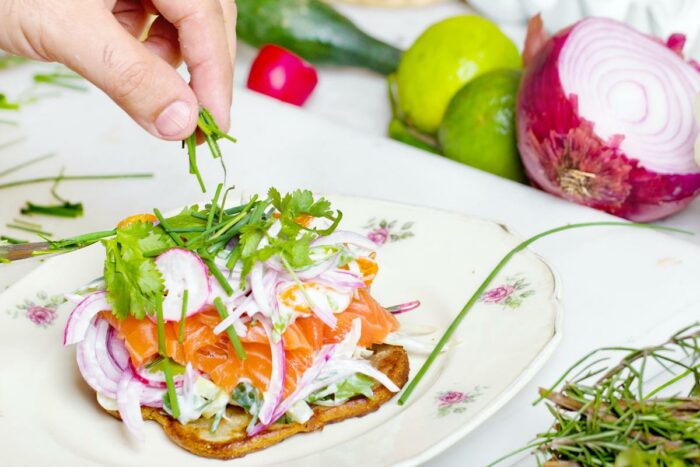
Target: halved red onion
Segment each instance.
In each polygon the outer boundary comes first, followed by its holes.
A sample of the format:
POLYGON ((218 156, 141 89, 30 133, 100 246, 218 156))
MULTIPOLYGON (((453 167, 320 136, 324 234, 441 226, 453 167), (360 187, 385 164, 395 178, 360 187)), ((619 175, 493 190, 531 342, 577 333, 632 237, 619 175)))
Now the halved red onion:
POLYGON ((272 325, 267 317, 259 316, 258 318, 262 324, 269 340, 271 351, 272 369, 268 385, 263 396, 263 403, 258 414, 261 424, 268 424, 273 422, 272 418, 277 407, 281 400, 284 387, 284 383, 286 371, 286 358, 283 338, 279 338, 278 342, 274 342, 272 325))
POLYGON ((369 251, 373 251, 377 249, 377 245, 365 236, 355 232, 339 230, 336 231, 326 236, 322 236, 313 241, 311 245, 313 247, 338 245, 339 244, 347 244, 356 246, 369 251))
POLYGON ((180 248, 173 248, 159 255, 155 261, 156 266, 163 278, 166 294, 163 303, 163 316, 166 321, 177 321, 181 319, 184 291, 188 290, 186 316, 190 316, 200 311, 207 302, 211 292, 209 270, 200 257, 192 251, 180 248))
POLYGON ((111 307, 107 301, 107 293, 103 291, 88 294, 74 309, 71 313, 64 329, 64 345, 69 345, 77 343, 83 340, 94 317, 101 311, 110 311, 111 307))
MULTIPOLYGON (((643 34, 620 22, 602 18, 587 18, 562 31, 547 41, 533 55, 530 47, 526 47, 530 56, 520 88, 517 107, 518 144, 528 176, 540 188, 569 200, 636 221, 652 221, 682 210, 700 191, 700 167, 694 160, 693 144, 699 133, 698 124, 693 120, 692 103, 700 89, 700 73, 659 40, 643 34)), ((532 27, 533 41, 541 41, 541 34, 532 27)), ((677 39, 671 43, 678 49, 677 39)))

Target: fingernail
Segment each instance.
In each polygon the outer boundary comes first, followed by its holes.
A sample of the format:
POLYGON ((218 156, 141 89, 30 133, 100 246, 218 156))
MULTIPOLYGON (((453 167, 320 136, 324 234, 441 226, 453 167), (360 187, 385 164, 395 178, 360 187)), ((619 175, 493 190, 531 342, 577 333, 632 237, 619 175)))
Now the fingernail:
POLYGON ((183 101, 176 101, 168 106, 158 117, 155 122, 155 126, 159 134, 166 137, 171 137, 181 134, 188 126, 191 119, 192 111, 192 107, 187 103, 183 101))

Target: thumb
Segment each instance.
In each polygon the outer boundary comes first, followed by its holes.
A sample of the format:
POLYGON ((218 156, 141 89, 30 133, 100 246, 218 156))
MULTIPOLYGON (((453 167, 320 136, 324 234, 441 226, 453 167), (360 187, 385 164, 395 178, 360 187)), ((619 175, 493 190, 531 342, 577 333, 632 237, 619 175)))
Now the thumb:
MULTIPOLYGON (((162 59, 151 52, 122 27, 110 12, 96 8, 92 19, 72 23, 69 28, 62 28, 52 42, 53 56, 100 88, 146 130, 158 137, 168 140, 182 140, 192 134, 196 128, 198 113, 198 103, 194 93, 177 71, 162 59), (68 29, 71 33, 65 34, 68 29)), ((81 16, 86 17, 84 10, 81 16)))

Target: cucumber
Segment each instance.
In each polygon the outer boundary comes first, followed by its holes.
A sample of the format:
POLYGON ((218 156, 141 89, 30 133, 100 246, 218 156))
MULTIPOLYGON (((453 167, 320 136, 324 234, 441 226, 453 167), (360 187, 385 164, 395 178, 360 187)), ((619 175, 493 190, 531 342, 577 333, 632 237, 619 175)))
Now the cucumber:
POLYGON ((328 5, 318 0, 237 0, 238 11, 237 34, 240 39, 256 47, 266 44, 275 44, 287 48, 312 63, 362 67, 384 74, 389 74, 397 69, 403 51, 370 36, 359 29, 347 18, 328 5))

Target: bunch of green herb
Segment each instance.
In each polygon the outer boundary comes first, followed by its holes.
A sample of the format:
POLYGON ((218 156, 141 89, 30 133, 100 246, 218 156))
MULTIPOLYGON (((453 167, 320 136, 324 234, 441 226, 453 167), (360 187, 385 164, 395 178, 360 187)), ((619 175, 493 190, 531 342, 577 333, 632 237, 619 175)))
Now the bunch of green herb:
POLYGON ((60 196, 57 192, 58 184, 62 181, 63 171, 62 169, 61 173, 54 183, 51 189, 51 194, 58 204, 48 205, 41 205, 30 202, 27 202, 26 206, 21 209, 21 214, 26 215, 38 214, 59 217, 77 218, 83 215, 83 204, 79 202, 75 203, 70 202, 60 196))
MULTIPOLYGON (((224 173, 224 180, 226 173, 226 168, 218 142, 221 139, 226 139, 235 143, 236 139, 220 130, 212 114, 205 108, 201 108, 198 120, 198 129, 205 141, 214 159, 220 159, 224 173)), ((206 187, 201 176, 197 163, 197 133, 194 133, 183 142, 183 147, 187 148, 189 159, 189 173, 195 175, 202 191, 206 193, 206 187)))
POLYGON ((541 389, 539 402, 545 398, 554 422, 550 430, 538 435, 537 439, 520 451, 535 449, 538 460, 548 467, 585 466, 673 467, 700 464, 700 324, 694 324, 676 333, 668 340, 658 345, 644 348, 613 347, 596 350, 577 362, 549 390, 541 389), (610 354, 624 354, 618 364, 608 365, 610 354))

